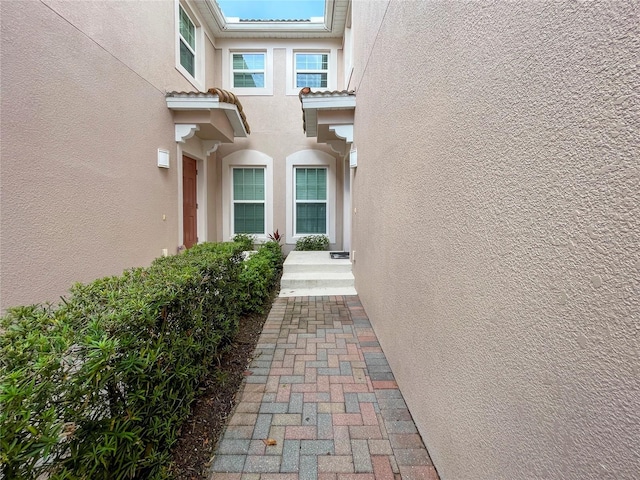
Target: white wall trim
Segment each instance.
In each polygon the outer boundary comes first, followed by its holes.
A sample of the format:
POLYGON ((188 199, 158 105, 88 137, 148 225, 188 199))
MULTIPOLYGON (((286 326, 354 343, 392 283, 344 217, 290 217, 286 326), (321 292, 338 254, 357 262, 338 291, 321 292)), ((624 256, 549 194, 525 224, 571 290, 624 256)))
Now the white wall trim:
POLYGON ((342 251, 350 251, 351 243, 351 223, 352 219, 351 214, 351 170, 349 167, 349 162, 346 158, 342 160, 343 164, 343 240, 342 251))
POLYGON ((188 155, 196 160, 197 176, 197 229, 198 243, 202 243, 208 241, 207 235, 208 227, 208 216, 207 214, 208 204, 207 200, 208 196, 207 186, 208 168, 208 162, 204 159, 203 159, 190 155, 188 155))
POLYGON ((233 235, 232 224, 232 176, 231 171, 233 167, 265 167, 265 219, 266 231, 264 235, 256 235, 257 240, 263 242, 267 240, 267 235, 273 231, 273 159, 264 153, 254 150, 240 150, 227 155, 222 160, 222 227, 223 241, 227 241, 231 239, 233 235))
POLYGON ((177 215, 178 221, 178 244, 175 249, 184 245, 184 229, 183 200, 183 143, 177 142, 177 157, 176 162, 177 166, 178 196, 178 203, 177 201, 178 209, 177 215))
POLYGON ((300 166, 323 166, 328 168, 327 185, 328 194, 327 203, 328 227, 327 235, 332 244, 336 243, 336 159, 327 153, 317 150, 302 150, 289 155, 286 160, 286 244, 295 244, 298 239, 306 235, 294 235, 294 216, 295 202, 293 197, 294 193, 294 168, 300 166))

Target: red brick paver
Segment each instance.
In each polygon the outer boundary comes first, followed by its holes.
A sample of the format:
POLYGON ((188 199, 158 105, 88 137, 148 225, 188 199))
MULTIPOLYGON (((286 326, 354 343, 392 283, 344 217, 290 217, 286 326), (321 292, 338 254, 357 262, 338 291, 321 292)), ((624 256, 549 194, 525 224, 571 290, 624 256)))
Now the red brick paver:
POLYGON ((382 480, 415 479, 438 480, 438 476, 414 424, 370 323, 357 296, 277 298, 266 322, 239 398, 239 403, 217 448, 210 472, 210 480, 307 480, 382 480), (275 442, 275 446, 262 442, 268 438, 275 442))

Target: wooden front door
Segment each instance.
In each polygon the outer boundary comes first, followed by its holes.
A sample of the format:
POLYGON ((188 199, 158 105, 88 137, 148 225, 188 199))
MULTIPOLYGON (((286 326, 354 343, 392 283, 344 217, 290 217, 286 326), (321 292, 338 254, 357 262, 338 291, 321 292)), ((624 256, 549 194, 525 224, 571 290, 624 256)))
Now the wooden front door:
POLYGON ((183 243, 187 249, 198 243, 197 232, 197 162, 193 159, 183 155, 183 243))

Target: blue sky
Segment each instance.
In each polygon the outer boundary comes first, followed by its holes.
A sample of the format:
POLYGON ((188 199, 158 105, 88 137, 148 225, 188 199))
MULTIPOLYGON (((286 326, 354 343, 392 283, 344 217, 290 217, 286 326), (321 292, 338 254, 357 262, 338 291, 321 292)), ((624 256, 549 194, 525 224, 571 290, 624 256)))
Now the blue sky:
POLYGON ((325 0, 216 0, 226 17, 239 17, 242 19, 259 19, 266 20, 283 19, 287 20, 308 19, 311 17, 322 17, 324 13, 325 0))

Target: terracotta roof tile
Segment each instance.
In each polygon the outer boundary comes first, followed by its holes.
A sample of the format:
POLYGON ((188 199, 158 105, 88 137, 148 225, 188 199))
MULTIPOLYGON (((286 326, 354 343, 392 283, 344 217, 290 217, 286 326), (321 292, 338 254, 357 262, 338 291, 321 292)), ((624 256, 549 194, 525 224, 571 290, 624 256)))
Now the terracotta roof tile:
POLYGON ((166 96, 173 97, 206 98, 217 96, 220 102, 232 104, 236 105, 245 129, 248 134, 250 133, 250 127, 247 121, 241 102, 235 94, 226 90, 215 87, 208 89, 208 92, 192 91, 188 92, 184 91, 176 91, 168 92, 166 96))
MULTIPOLYGON (((313 92, 310 87, 305 87, 300 90, 299 94, 299 98, 302 104, 302 98, 334 97, 347 97, 356 95, 355 91, 344 90, 338 91, 339 90, 329 91, 319 91, 313 92)), ((303 107, 302 109, 303 113, 303 131, 307 132, 306 131, 306 115, 303 107)))
POLYGON ((319 91, 313 92, 310 87, 305 87, 300 90, 299 94, 299 98, 302 99, 302 97, 340 97, 355 96, 355 91, 342 90, 340 91, 336 90, 332 91, 319 91))

